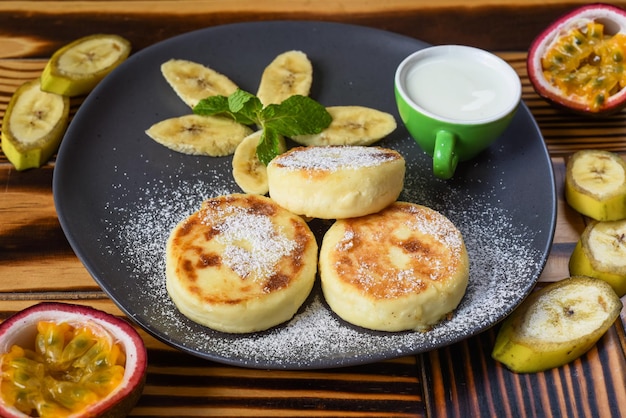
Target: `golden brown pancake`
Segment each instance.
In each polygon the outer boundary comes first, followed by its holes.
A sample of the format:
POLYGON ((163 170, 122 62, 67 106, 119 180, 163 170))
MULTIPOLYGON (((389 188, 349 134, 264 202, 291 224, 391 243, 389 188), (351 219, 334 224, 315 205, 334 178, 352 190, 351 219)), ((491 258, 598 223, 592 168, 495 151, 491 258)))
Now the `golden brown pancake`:
POLYGON ((179 223, 171 232, 166 249, 166 285, 169 294, 179 310, 193 321, 219 331, 233 333, 244 333, 264 330, 288 320, 295 314, 310 292, 314 282, 317 268, 317 243, 307 224, 299 217, 282 208, 270 199, 260 195, 232 194, 209 199, 202 203, 201 209, 179 223))
POLYGON ((312 218, 337 219, 356 217, 374 213, 386 207, 397 199, 404 186, 405 160, 399 153, 393 150, 379 147, 357 146, 317 146, 313 147, 296 147, 274 158, 267 166, 269 193, 272 199, 285 208, 297 214, 312 218))
POLYGON ((319 267, 324 295, 328 304, 337 315, 352 324, 371 329, 384 331, 425 330, 440 321, 456 308, 464 295, 469 279, 469 263, 467 251, 461 234, 448 218, 429 208, 411 203, 397 202, 378 213, 362 217, 336 221, 324 236, 319 257, 319 267))

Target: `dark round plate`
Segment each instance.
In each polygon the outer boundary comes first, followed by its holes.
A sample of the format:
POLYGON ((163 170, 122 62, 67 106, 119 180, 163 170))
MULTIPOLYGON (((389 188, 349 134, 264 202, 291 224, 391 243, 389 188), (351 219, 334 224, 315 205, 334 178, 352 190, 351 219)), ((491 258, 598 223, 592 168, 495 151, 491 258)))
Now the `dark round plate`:
MULTIPOLYGON (((542 137, 528 109, 522 103, 511 126, 494 145, 476 159, 460 165, 453 180, 443 181, 432 177, 430 160, 414 143, 400 123, 393 96, 394 71, 403 58, 427 44, 414 39, 370 28, 325 22, 278 21, 226 25, 188 33, 154 45, 136 53, 111 74, 86 98, 70 125, 59 152, 53 179, 54 198, 61 225, 73 249, 105 292, 133 320, 153 336, 188 353, 220 362, 255 368, 303 369, 351 365, 428 351, 470 337, 494 325, 512 311, 530 292, 544 267, 555 229, 556 205, 554 178, 551 163, 542 137), (317 286, 296 317, 289 322, 266 332, 244 335, 221 334, 192 322, 178 312, 165 291, 164 246, 170 230, 177 222, 197 209, 204 198, 240 191, 231 176, 230 159, 189 156, 173 152, 150 139, 144 131, 155 122, 190 112, 161 76, 160 64, 174 57, 201 62, 228 76, 246 91, 255 92, 264 67, 279 53, 293 49, 304 50, 314 65, 314 80, 311 96, 325 105, 364 105, 395 114, 399 129, 379 144, 400 151, 408 162, 405 189, 399 199, 427 205, 447 215, 463 233, 471 260, 469 289, 454 316, 426 332, 380 333, 357 328, 340 321, 327 307, 317 286)), ((321 221, 313 226, 319 235, 328 226, 321 221)))

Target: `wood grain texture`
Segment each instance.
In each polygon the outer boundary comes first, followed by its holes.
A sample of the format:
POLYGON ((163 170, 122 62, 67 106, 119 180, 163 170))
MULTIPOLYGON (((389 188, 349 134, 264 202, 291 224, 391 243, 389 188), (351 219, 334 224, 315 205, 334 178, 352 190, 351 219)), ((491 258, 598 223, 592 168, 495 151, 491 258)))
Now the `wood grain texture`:
MULTIPOLYGON (((626 416, 626 314, 624 310, 620 319, 591 351, 571 364, 542 374, 516 375, 489 358, 498 326, 473 338, 425 354, 349 368, 305 371, 250 370, 219 364, 176 351, 139 329, 149 351, 148 379, 144 393, 131 417, 257 416, 464 417, 609 417, 626 416)), ((22 82, 38 77, 48 57, 55 49, 77 37, 99 31, 119 33, 132 40, 135 52, 162 39, 206 26, 251 20, 290 19, 313 19, 348 22, 395 31, 433 43, 465 43, 496 51, 516 69, 523 83, 523 100, 534 116, 552 158, 559 201, 554 243, 539 284, 567 277, 567 261, 587 220, 571 209, 563 200, 563 182, 567 158, 576 150, 594 147, 620 152, 626 158, 626 111, 604 119, 583 118, 552 107, 535 93, 529 83, 525 65, 527 46, 537 33, 556 16, 584 2, 543 1, 445 0, 437 2, 416 0, 308 2, 303 0, 285 1, 186 1, 112 1, 0 2, 0 119, 4 114, 11 95, 22 82)), ((41 169, 16 172, 0 151, 0 320, 43 299, 85 304, 124 318, 123 313, 100 289, 73 252, 60 227, 54 207, 51 187, 55 161, 54 157, 41 169)), ((79 107, 82 99, 72 99, 72 116, 79 107)))
MULTIPOLYGON (((526 0, 510 2, 494 0, 448 0, 442 1, 408 0, 367 1, 351 0, 330 1, 286 0, 276 1, 272 0, 200 1, 187 0, 183 1, 5 1, 0 3, 0 57, 47 57, 58 47, 78 37, 100 31, 113 32, 127 37, 138 50, 153 43, 185 32, 221 24, 263 20, 315 20, 338 21, 389 30, 417 38, 430 43, 462 43, 494 50, 526 50, 536 35, 557 17, 587 1, 548 1, 526 0)), ((623 6, 626 2, 611 2, 623 6)))

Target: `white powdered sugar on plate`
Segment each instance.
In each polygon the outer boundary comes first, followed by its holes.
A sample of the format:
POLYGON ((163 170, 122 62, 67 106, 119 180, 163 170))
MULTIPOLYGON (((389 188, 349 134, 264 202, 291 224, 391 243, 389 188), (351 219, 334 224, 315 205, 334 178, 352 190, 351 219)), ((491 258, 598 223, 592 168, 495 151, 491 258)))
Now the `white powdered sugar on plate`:
MULTIPOLYGON (((224 194, 239 192, 230 179, 228 170, 218 167, 214 171, 202 172, 190 179, 176 181, 176 172, 167 181, 175 187, 149 181, 140 187, 137 199, 129 207, 118 203, 129 200, 112 198, 107 208, 113 219, 123 220, 107 226, 102 242, 109 243, 106 250, 121 255, 120 274, 127 274, 131 296, 142 301, 143 312, 128 313, 158 337, 186 351, 215 360, 252 367, 303 368, 347 365, 421 352, 463 339, 492 325, 504 316, 530 290, 529 279, 541 269, 542 254, 530 244, 536 231, 525 230, 523 226, 513 224, 512 215, 491 203, 493 199, 469 194, 462 188, 447 188, 445 202, 435 202, 428 187, 432 180, 421 176, 408 176, 400 199, 428 206, 443 213, 457 226, 463 235, 470 258, 470 280, 466 295, 454 315, 427 332, 405 332, 393 333, 375 332, 351 326, 339 319, 329 310, 317 285, 302 309, 291 321, 266 332, 240 335, 219 333, 194 323, 180 314, 168 296, 165 286, 165 244, 170 231, 181 220, 198 209, 204 199, 224 194)), ((116 196, 123 196, 128 192, 120 185, 116 196)), ((417 171, 410 165, 417 163, 409 161, 406 172, 417 171)), ((485 194, 497 194, 494 189, 485 194)))

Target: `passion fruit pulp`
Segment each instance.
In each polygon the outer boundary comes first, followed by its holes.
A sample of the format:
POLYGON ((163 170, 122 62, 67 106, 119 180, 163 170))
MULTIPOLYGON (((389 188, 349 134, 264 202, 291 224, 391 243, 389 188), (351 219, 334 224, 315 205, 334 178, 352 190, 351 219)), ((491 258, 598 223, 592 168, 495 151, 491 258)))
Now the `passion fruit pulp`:
POLYGON ((135 405, 142 393, 146 375, 147 357, 145 346, 137 331, 127 322, 103 311, 80 305, 46 302, 31 307, 17 313, 0 324, 0 416, 10 418, 39 417, 70 417, 75 418, 98 417, 125 417, 135 405))
POLYGON ((581 114, 594 115, 608 115, 623 109, 626 105, 626 10, 610 5, 599 3, 580 7, 558 19, 538 36, 530 46, 527 62, 528 75, 536 92, 551 103, 581 114))

